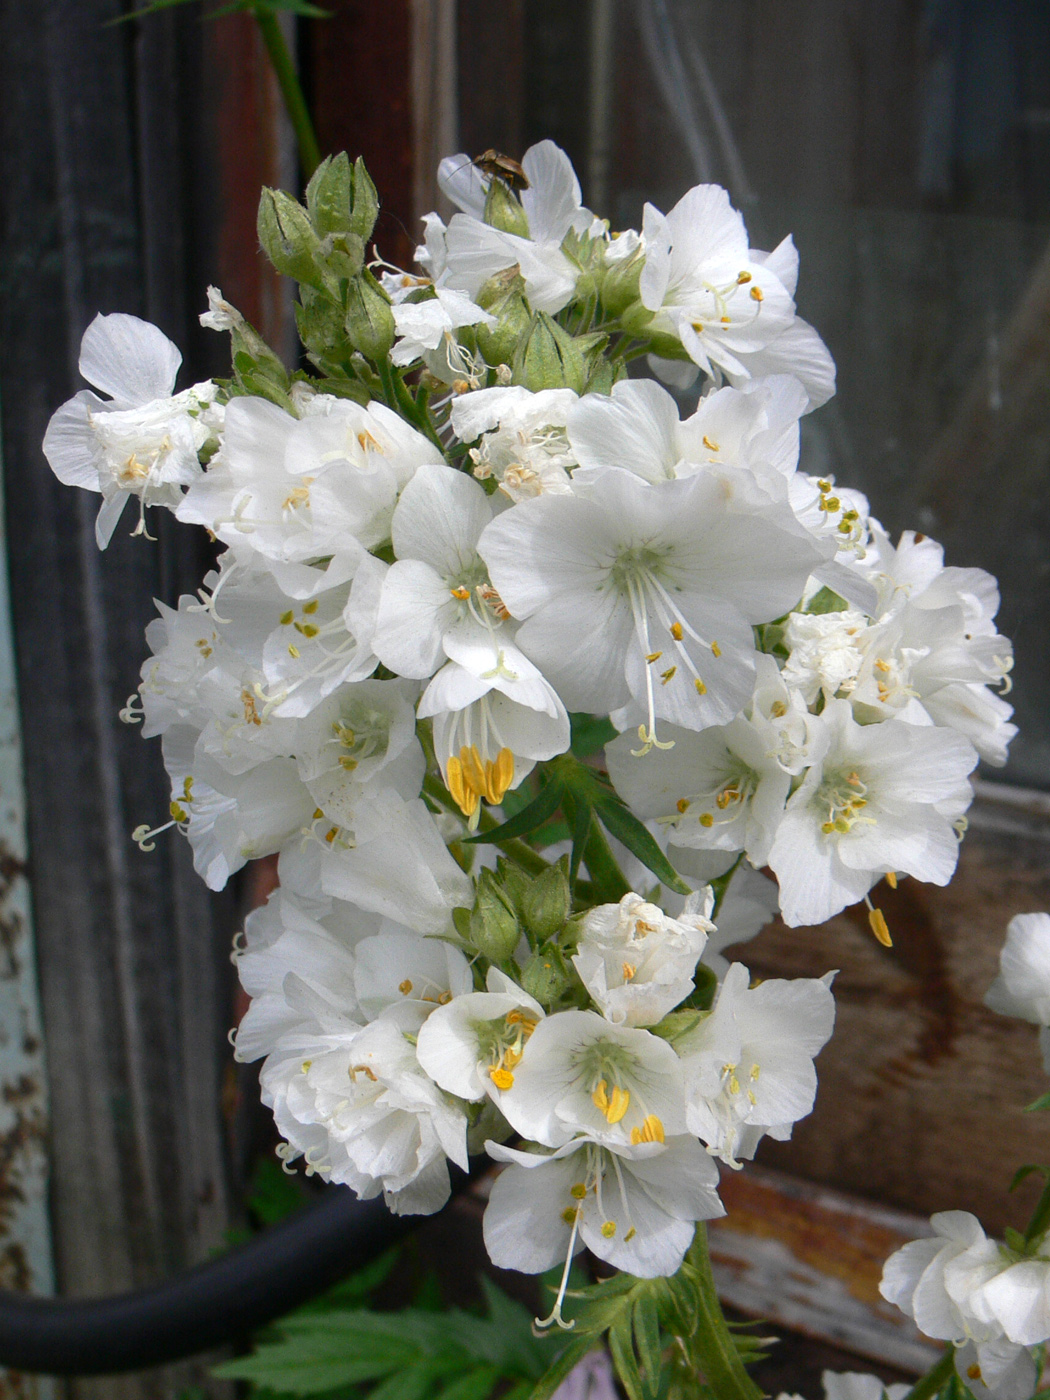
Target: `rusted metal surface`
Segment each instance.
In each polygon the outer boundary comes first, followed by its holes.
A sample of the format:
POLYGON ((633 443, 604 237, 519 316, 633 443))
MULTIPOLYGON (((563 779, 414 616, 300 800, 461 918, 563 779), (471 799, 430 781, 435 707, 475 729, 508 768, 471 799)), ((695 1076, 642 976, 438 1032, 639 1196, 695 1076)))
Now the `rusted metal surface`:
POLYGON ((931 1233, 926 1219, 886 1208, 794 1177, 749 1165, 739 1173, 723 1172, 720 1190, 728 1215, 710 1226, 710 1249, 721 1300, 747 1314, 864 1357, 918 1375, 937 1360, 942 1346, 923 1337, 905 1315, 881 1298, 878 1287, 885 1259, 908 1240, 931 1233))
MULTIPOLYGON (((0 494, 0 1287, 39 1294, 53 1293, 53 1269, 47 1203, 48 1169, 48 1107, 29 887, 26 875, 25 807, 22 754, 7 583, 7 561, 2 545, 3 502, 0 494)), ((0 1369, 0 1400, 51 1400, 55 1393, 52 1381, 0 1369)))

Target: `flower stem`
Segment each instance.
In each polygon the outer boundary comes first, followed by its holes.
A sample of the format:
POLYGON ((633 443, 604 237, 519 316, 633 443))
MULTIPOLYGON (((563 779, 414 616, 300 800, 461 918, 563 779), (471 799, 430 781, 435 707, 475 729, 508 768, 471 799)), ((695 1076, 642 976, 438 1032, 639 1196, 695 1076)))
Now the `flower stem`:
POLYGON ((721 1309, 711 1269, 706 1226, 700 1221, 686 1261, 695 1286, 698 1320, 692 1335, 683 1339, 690 1356, 696 1363, 718 1400, 762 1400, 762 1392, 747 1373, 721 1309))
POLYGON ((904 1400, 928 1400, 939 1393, 954 1371, 955 1348, 953 1344, 949 1344, 944 1353, 934 1366, 923 1376, 916 1383, 904 1398, 904 1400))
POLYGON ((1031 1245, 1037 1243, 1046 1233, 1050 1225, 1050 1180, 1048 1178, 1024 1234, 1025 1241, 1031 1245))
POLYGON ((286 41, 277 15, 267 5, 257 4, 252 10, 273 67, 297 141, 302 172, 305 180, 309 180, 321 162, 320 148, 291 53, 286 41))

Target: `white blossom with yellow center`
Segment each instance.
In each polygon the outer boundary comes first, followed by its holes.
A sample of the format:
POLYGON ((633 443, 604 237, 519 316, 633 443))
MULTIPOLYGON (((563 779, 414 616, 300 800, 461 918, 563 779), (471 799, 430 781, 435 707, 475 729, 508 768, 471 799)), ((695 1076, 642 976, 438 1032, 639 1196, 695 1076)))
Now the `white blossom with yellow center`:
POLYGON ((488 1097, 498 1104, 515 1083, 515 1075, 523 1056, 526 1044, 545 1015, 542 1006, 496 967, 489 967, 485 991, 459 995, 432 1012, 418 1034, 417 1050, 421 1065, 440 1087, 462 1099, 476 1102, 488 1097))

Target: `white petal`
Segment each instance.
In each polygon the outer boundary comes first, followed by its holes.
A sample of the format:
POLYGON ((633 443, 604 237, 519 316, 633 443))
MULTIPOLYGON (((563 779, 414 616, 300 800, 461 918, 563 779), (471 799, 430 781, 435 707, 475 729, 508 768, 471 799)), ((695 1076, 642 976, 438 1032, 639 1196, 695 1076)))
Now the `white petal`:
POLYGON ((85 332, 82 340, 79 367, 81 375, 122 407, 138 406, 171 395, 182 359, 181 352, 157 327, 132 315, 115 313, 111 315, 97 315, 85 332))

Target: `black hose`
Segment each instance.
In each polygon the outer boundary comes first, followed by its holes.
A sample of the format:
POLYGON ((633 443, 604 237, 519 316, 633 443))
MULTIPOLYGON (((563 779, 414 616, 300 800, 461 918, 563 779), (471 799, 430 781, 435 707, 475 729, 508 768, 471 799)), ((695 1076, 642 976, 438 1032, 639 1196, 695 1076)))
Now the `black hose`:
MULTIPOLYGON (((392 1216, 381 1199, 359 1202, 348 1188, 332 1188, 326 1199, 276 1225, 228 1253, 156 1285, 103 1299, 46 1299, 0 1289, 0 1363, 16 1371, 62 1376, 85 1376, 132 1371, 165 1364, 238 1339, 325 1291, 345 1276, 373 1260, 421 1222, 419 1216, 392 1216)), ((462 1190, 470 1179, 463 1173, 453 1171, 453 1191, 462 1190)))

